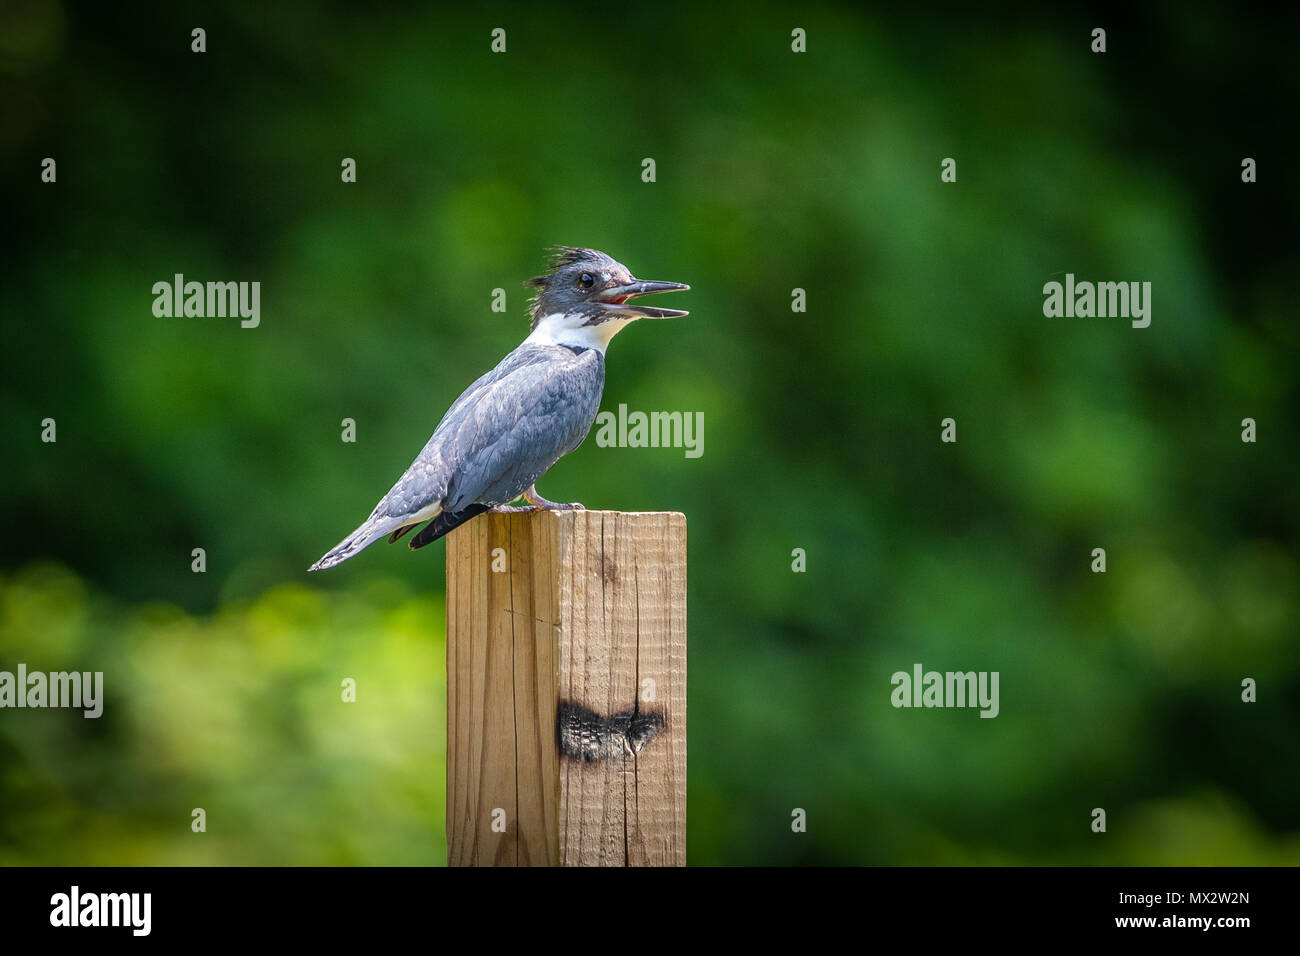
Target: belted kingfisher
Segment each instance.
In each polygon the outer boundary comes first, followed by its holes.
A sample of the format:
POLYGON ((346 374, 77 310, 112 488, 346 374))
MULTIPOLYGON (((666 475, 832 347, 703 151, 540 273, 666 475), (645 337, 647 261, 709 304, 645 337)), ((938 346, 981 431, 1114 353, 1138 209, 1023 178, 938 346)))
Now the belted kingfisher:
POLYGON ((431 521, 410 540, 411 549, 423 547, 485 511, 528 511, 507 506, 521 495, 536 509, 582 509, 581 503, 559 504, 539 496, 534 484, 563 456, 582 444, 598 412, 604 381, 606 348, 615 334, 638 318, 662 319, 688 315, 685 311, 629 304, 631 299, 648 294, 690 289, 682 283, 637 280, 624 265, 597 250, 562 246, 554 249, 550 272, 524 283, 537 290, 531 301, 531 333, 493 369, 473 383, 452 405, 418 456, 361 526, 307 570, 312 571, 336 566, 387 534, 392 543, 424 521, 431 521))

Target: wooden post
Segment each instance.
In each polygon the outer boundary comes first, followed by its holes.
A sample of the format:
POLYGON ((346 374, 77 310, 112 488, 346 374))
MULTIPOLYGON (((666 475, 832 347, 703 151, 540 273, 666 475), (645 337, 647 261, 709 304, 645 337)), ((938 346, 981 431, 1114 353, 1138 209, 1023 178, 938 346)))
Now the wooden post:
POLYGON ((683 514, 579 511, 484 514, 454 531, 447 539, 447 833, 448 865, 685 865, 686 738, 686 522, 683 514))

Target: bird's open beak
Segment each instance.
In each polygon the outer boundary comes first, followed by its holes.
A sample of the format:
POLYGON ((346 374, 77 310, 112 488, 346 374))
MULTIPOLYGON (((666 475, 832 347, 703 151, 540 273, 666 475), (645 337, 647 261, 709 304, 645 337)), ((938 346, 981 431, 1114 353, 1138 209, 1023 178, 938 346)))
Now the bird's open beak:
POLYGON ((670 318, 688 315, 688 311, 627 304, 628 300, 645 295, 674 291, 683 291, 691 289, 689 285, 674 282, 660 281, 644 281, 636 280, 625 285, 608 288, 599 293, 598 299, 606 309, 629 318, 670 318))

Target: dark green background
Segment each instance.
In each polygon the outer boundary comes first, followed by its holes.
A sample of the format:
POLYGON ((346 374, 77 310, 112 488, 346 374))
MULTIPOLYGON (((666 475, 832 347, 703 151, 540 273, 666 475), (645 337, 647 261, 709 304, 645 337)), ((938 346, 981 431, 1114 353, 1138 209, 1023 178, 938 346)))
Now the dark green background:
POLYGON ((519 10, 279 3, 160 9, 22 1, 0 13, 0 159, 3 176, 3 552, 0 558, 0 668, 105 670, 108 700, 98 722, 67 711, 0 711, 0 864, 422 864, 443 862, 444 550, 376 546, 331 573, 308 577, 303 569, 357 524, 416 453, 450 401, 526 334, 525 289, 551 243, 598 246, 644 277, 687 281, 689 319, 633 326, 610 347, 604 407, 704 412, 705 453, 583 446, 540 483, 543 494, 607 509, 685 511, 690 537, 689 860, 694 863, 1300 863, 1297 432, 1294 17, 1283 23, 1174 3, 1145 14, 1042 12, 885 14, 827 5, 688 4, 626 11, 570 4, 519 10), (891 673, 924 667, 1001 672, 1001 716, 890 707, 891 673), (192 279, 261 281, 262 327, 243 331, 234 319, 154 318, 151 286, 179 271, 192 279), (1153 323, 1043 317, 1041 286, 1068 271, 1081 279, 1151 281, 1153 323), (1089 52, 1091 27, 1108 28, 1109 53, 1089 52), (339 703, 340 679, 359 681, 358 704, 339 703), (208 53, 189 53, 191 27, 206 27, 208 53), (1091 548, 1107 548, 1109 572, 1089 573, 1091 548), (1239 181, 1243 156, 1259 161, 1259 184, 1239 181), (43 157, 58 159, 58 184, 38 181, 43 157), (508 29, 508 53, 489 53, 490 30, 508 29), (939 443, 940 419, 958 421, 958 443, 939 443), (340 183, 342 157, 358 160, 358 183, 340 183), (1092 807, 1108 809, 1108 833, 1090 832, 1092 807), (208 573, 190 573, 191 548, 207 549, 208 573), (208 833, 190 833, 191 808, 207 809, 208 833), (957 158, 958 183, 941 184, 939 162, 957 158), (1240 702, 1243 677, 1259 681, 1259 703, 1240 702), (808 30, 808 53, 790 52, 794 26, 808 30), (58 443, 40 442, 42 418, 57 419, 58 443), (790 832, 793 807, 808 811, 808 833, 790 832), (1243 417, 1258 421, 1258 443, 1239 440, 1243 417), (495 287, 508 290, 508 314, 489 310, 495 287), (357 420, 357 444, 340 442, 342 418, 357 420), (808 312, 791 313, 792 288, 807 289, 808 312), (807 549, 807 573, 791 573, 791 549, 807 549), (656 159, 658 182, 641 182, 642 158, 656 159))

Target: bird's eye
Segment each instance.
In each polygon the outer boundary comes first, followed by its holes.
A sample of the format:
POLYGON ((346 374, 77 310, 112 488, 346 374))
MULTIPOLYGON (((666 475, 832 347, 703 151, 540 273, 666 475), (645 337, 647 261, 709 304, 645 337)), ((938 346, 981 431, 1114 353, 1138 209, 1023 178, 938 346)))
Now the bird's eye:
POLYGON ((579 280, 580 287, 588 289, 594 285, 595 280, 593 276, 589 273, 583 273, 579 280))

